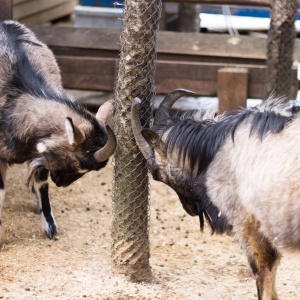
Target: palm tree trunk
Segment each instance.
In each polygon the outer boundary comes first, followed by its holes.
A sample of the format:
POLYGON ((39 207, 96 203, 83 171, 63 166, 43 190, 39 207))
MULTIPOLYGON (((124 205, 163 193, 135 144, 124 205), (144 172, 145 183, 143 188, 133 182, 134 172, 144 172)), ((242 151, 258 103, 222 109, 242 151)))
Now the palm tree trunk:
POLYGON ((161 0, 128 0, 125 1, 124 26, 121 36, 121 47, 119 68, 115 91, 116 107, 115 128, 118 144, 115 154, 113 205, 112 240, 112 252, 113 262, 118 271, 124 274, 133 281, 147 281, 151 278, 148 229, 149 209, 149 192, 148 173, 146 162, 140 153, 133 136, 130 120, 131 101, 134 97, 138 97, 142 100, 141 115, 141 123, 148 126, 152 111, 152 103, 154 99, 154 83, 158 24, 161 12, 161 0))

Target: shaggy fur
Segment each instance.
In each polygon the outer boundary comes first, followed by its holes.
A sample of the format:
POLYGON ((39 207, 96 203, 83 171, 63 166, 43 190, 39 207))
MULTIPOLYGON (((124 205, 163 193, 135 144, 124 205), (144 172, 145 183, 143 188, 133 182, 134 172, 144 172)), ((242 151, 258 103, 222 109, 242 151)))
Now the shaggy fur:
POLYGON ((243 109, 217 116, 194 111, 178 117, 170 116, 162 119, 150 129, 142 129, 142 135, 153 150, 153 158, 149 167, 155 179, 164 182, 176 191, 185 210, 191 215, 198 215, 200 219, 200 227, 203 228, 203 221, 205 217, 213 231, 219 233, 232 232, 237 240, 245 251, 256 279, 259 300, 278 300, 275 285, 276 272, 283 250, 300 250, 300 147, 300 124, 299 107, 292 103, 284 104, 281 99, 270 99, 261 105, 248 109, 243 109))
MULTIPOLYGON (((5 21, 0 24, 0 154, 2 191, 4 196, 4 179, 7 165, 27 162, 29 167, 29 175, 28 182, 32 190, 35 203, 35 208, 37 212, 43 211, 44 230, 51 239, 57 232, 56 223, 52 214, 48 193, 48 173, 57 186, 67 186, 87 172, 93 170, 98 170, 106 166, 107 160, 99 162, 94 154, 107 144, 108 137, 106 130, 101 127, 97 119, 81 105, 68 99, 64 94, 59 68, 52 53, 47 46, 37 39, 31 30, 16 21, 5 21)), ((0 210, 5 197, 0 198, 0 210)))

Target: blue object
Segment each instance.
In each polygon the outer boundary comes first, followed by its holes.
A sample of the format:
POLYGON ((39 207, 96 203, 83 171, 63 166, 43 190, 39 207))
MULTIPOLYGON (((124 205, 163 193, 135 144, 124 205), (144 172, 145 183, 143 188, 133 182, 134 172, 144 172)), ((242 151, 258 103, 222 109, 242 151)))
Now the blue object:
MULTIPOLYGON (((270 9, 268 8, 263 8, 239 6, 229 6, 231 14, 235 16, 243 16, 256 17, 269 18, 270 16, 270 9)), ((218 5, 202 5, 201 8, 201 13, 218 14, 222 14, 222 6, 218 5)))
POLYGON ((111 7, 115 7, 117 6, 116 3, 121 4, 125 3, 124 2, 124 0, 80 0, 80 4, 86 6, 96 6, 111 7))

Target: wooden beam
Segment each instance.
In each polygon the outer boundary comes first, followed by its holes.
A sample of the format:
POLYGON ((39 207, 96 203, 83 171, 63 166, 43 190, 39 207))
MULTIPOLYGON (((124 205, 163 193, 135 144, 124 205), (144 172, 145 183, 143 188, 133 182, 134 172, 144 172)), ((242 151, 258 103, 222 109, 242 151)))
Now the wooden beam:
POLYGON ((0 13, 0 21, 11 19, 12 19, 12 5, 13 1, 11 0, 2 0, 0 6, 1 6, 0 13))
POLYGON ((59 56, 58 55, 57 60, 59 65, 62 72, 62 78, 63 84, 65 88, 70 88, 88 90, 92 90, 113 91, 114 85, 116 79, 116 75, 115 71, 116 61, 115 59, 97 58, 75 57, 59 56))
MULTIPOLYGON (((165 61, 167 59, 183 61, 194 61, 221 62, 221 61, 229 63, 235 61, 239 63, 261 64, 266 62, 266 39, 252 36, 245 36, 233 37, 227 34, 199 33, 183 33, 162 31, 159 32, 158 49, 158 56, 165 61)), ((102 28, 73 28, 57 26, 48 26, 34 25, 31 28, 41 40, 54 49, 55 53, 69 55, 85 55, 93 57, 118 57, 120 33, 120 29, 102 28)), ((300 40, 296 39, 295 44, 294 57, 294 61, 300 61, 300 40)))
MULTIPOLYGON (((156 70, 156 92, 159 94, 165 94, 179 87, 189 89, 201 96, 217 96, 218 90, 218 71, 223 68, 231 68, 236 67, 236 64, 216 63, 204 63, 169 61, 164 61, 158 60, 156 70)), ((67 88, 91 90, 113 91, 116 78, 118 63, 118 59, 107 58, 60 56, 56 56, 62 73, 63 85, 67 88)), ((248 73, 248 85, 247 96, 250 98, 262 98, 264 91, 265 66, 251 65, 247 65, 248 73)), ((297 86, 296 69, 293 70, 294 78, 294 86, 297 86)), ((232 81, 230 86, 233 86, 232 81)))
MULTIPOLYGON (((61 0, 56 2, 57 4, 48 8, 44 7, 43 10, 37 11, 36 10, 34 14, 34 8, 31 12, 29 11, 26 12, 30 14, 25 16, 24 14, 27 10, 21 11, 19 9, 18 13, 20 13, 20 17, 18 19, 22 22, 28 25, 31 24, 38 24, 48 22, 52 20, 72 14, 74 10, 74 8, 78 2, 79 1, 75 0, 61 1, 61 0)), ((15 12, 17 13, 18 12, 14 9, 14 19, 15 17, 15 12)), ((47 1, 51 4, 55 2, 47 1)))
POLYGON ((46 0, 33 0, 31 1, 27 1, 23 3, 17 4, 19 5, 14 5, 13 14, 14 18, 16 19, 20 19, 49 9, 50 8, 60 5, 60 4, 65 2, 65 0, 50 0, 52 1, 46 0))
MULTIPOLYGON (((185 88, 193 91, 200 96, 217 96, 218 90, 217 81, 218 83, 218 70, 225 68, 232 68, 236 67, 236 64, 217 63, 203 63, 168 61, 162 61, 158 60, 156 70, 156 90, 158 94, 165 94, 177 88, 185 88)), ((247 67, 248 71, 248 82, 247 97, 252 98, 262 98, 264 94, 264 85, 266 66, 248 65, 241 65, 247 67)), ((293 74, 296 75, 297 69, 293 70, 293 74)), ((297 85, 297 81, 294 80, 294 85, 297 85)), ((234 84, 231 82, 230 87, 234 84)))
POLYGON ((270 6, 270 0, 161 0, 164 2, 170 2, 185 3, 206 4, 225 5, 232 5, 251 6, 262 6, 260 7, 270 6))
MULTIPOLYGON (((194 60, 199 61, 198 56, 203 56, 215 58, 218 57, 251 60, 266 60, 266 39, 250 36, 245 36, 233 37, 229 35, 208 33, 203 34, 199 33, 183 33, 164 31, 158 32, 158 55, 173 56, 174 60, 180 57, 184 60, 194 60)), ((68 49, 68 51, 76 50, 77 51, 94 51, 94 56, 99 51, 113 51, 116 57, 120 48, 119 40, 121 31, 119 29, 101 28, 75 28, 55 26, 38 26, 36 25, 31 27, 39 38, 53 49, 68 49)))
POLYGON ((248 96, 248 72, 247 68, 222 68, 218 70, 217 91, 217 95, 219 99, 219 113, 223 113, 225 111, 229 111, 237 108, 238 107, 246 107, 246 104, 248 96))

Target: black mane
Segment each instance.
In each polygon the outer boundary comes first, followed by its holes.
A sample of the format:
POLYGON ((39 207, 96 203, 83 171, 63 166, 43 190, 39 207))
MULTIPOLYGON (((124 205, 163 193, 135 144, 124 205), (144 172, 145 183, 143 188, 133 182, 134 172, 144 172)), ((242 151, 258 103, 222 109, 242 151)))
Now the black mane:
POLYGON ((160 124, 160 134, 161 138, 168 131, 165 147, 166 154, 171 156, 175 148, 178 152, 179 158, 184 165, 188 161, 191 173, 197 172, 196 176, 205 171, 226 139, 230 135, 234 143, 235 133, 238 127, 244 122, 250 122, 250 127, 249 136, 256 133, 261 141, 267 133, 275 134, 279 132, 293 119, 296 114, 292 114, 288 116, 281 115, 272 111, 261 111, 254 109, 238 110, 224 115, 217 121, 213 119, 198 121, 189 119, 181 120, 174 118, 168 119, 165 124, 160 124))

